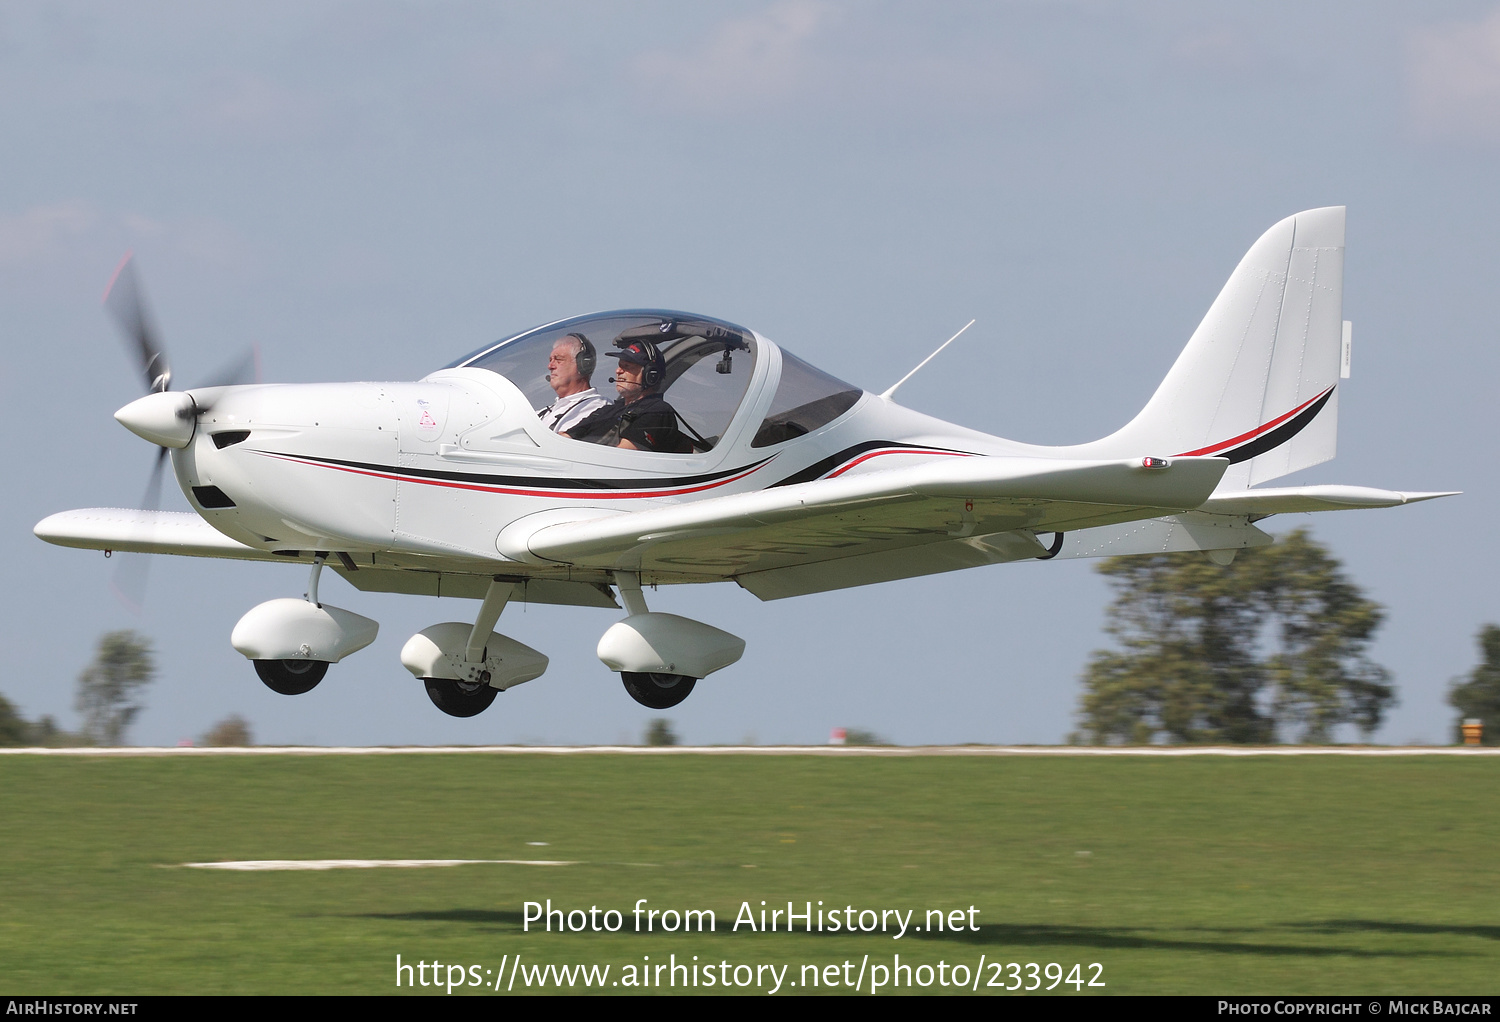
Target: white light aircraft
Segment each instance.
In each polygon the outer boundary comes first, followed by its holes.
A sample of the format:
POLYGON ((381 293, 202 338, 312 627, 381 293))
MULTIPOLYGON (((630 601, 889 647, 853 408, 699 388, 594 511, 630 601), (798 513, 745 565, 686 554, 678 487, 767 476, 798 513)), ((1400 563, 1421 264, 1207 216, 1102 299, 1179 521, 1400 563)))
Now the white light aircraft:
POLYGON ((418 382, 215 386, 176 392, 127 267, 105 300, 127 328, 152 392, 115 413, 121 424, 161 448, 196 513, 91 508, 54 514, 34 527, 38 537, 61 546, 310 564, 306 597, 271 600, 248 611, 230 639, 275 692, 308 692, 334 664, 375 640, 377 622, 319 601, 319 576, 326 565, 360 590, 480 599, 474 620, 436 624, 411 637, 400 656, 440 709, 457 717, 478 714, 503 690, 542 675, 548 657, 493 629, 509 600, 626 609, 627 616, 604 631, 596 652, 636 701, 654 709, 677 705, 700 680, 740 659, 744 641, 705 623, 648 609, 642 586, 734 581, 764 601, 1008 561, 1198 550, 1226 565, 1238 551, 1273 541, 1253 523, 1276 513, 1394 506, 1444 495, 1340 485, 1264 488, 1257 485, 1334 457, 1340 379, 1348 375, 1350 330, 1341 317, 1345 210, 1338 206, 1299 213, 1276 224, 1251 247, 1145 409, 1117 432, 1089 444, 1053 448, 1004 440, 911 410, 824 373, 753 331, 708 317, 661 310, 616 311, 557 321, 485 347, 418 382), (578 370, 616 371, 624 418, 592 442, 553 432, 539 415, 558 398, 549 380, 560 355, 578 370))

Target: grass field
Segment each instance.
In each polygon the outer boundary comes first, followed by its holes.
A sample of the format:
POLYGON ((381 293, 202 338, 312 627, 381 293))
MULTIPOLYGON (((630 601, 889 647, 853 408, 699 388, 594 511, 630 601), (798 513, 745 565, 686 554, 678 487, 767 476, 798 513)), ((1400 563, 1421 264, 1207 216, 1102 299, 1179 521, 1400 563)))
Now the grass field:
POLYGON ((1500 759, 925 757, 466 755, 0 758, 0 994, 396 993, 396 960, 473 966, 487 984, 542 963, 610 965, 609 983, 673 959, 733 980, 735 965, 785 965, 783 992, 809 992, 803 967, 838 965, 840 984, 864 967, 863 990, 899 956, 942 992, 935 967, 963 965, 966 982, 1030 985, 1050 962, 1108 984, 1092 993, 1495 993, 1500 990, 1500 759), (964 910, 962 930, 886 933, 731 931, 743 902, 758 911, 778 907, 913 911, 909 924, 921 926, 928 910, 964 910), (480 864, 441 868, 232 873, 179 867, 183 863, 231 859, 568 859, 566 866, 480 864), (619 910, 620 932, 523 932, 524 902, 552 900, 554 908, 619 910), (634 932, 631 911, 639 898, 657 910, 713 910, 716 932, 634 932))

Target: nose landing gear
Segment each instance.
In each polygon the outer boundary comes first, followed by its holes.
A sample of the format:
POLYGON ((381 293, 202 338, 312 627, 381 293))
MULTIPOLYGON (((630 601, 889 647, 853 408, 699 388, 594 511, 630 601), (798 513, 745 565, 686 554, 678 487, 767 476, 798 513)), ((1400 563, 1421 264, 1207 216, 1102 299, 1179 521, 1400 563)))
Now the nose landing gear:
POLYGON ((257 675, 271 690, 284 695, 301 695, 313 689, 324 677, 330 665, 371 644, 378 634, 378 623, 355 613, 318 602, 318 581, 327 553, 315 557, 305 599, 274 599, 254 607, 237 622, 230 639, 235 649, 253 662, 257 675))

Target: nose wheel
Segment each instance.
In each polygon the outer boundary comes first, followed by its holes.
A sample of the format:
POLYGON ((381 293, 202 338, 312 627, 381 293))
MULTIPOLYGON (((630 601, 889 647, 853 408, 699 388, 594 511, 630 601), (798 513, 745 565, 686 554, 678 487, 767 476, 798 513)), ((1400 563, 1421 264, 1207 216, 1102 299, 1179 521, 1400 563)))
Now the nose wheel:
POLYGON ((621 672, 622 681, 626 690, 636 702, 653 709, 667 709, 678 705, 692 692, 697 680, 689 676, 660 673, 621 672))
POLYGON ((422 679, 428 695, 433 704, 450 716, 463 718, 475 716, 489 707, 499 691, 486 683, 429 678, 422 679))

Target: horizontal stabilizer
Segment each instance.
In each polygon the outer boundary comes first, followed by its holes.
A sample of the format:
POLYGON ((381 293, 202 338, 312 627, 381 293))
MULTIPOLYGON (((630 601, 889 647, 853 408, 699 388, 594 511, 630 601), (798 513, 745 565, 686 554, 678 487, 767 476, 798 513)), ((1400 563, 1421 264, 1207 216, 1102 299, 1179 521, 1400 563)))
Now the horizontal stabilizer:
POLYGON ((1263 516, 1286 513, 1392 507, 1457 494, 1461 491, 1423 492, 1392 491, 1368 487, 1345 485, 1312 485, 1301 487, 1266 488, 1217 493, 1202 505, 1200 510, 1211 514, 1263 516))

